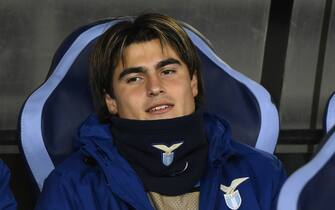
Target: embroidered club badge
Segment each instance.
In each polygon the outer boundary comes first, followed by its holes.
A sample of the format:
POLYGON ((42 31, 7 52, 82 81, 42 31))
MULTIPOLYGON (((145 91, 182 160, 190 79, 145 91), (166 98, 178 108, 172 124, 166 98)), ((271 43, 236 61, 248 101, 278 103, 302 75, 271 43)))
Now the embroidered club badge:
POLYGON ((244 178, 239 178, 232 181, 230 186, 221 185, 220 187, 221 191, 225 192, 224 196, 226 204, 229 208, 233 210, 237 210, 241 205, 242 201, 242 199, 238 190, 235 190, 238 186, 248 179, 250 178, 248 177, 242 177, 244 178))
POLYGON ((159 144, 151 145, 154 147, 162 151, 163 151, 162 156, 162 163, 166 166, 167 166, 171 165, 174 159, 174 151, 178 148, 184 143, 182 142, 174 144, 173 145, 169 147, 165 145, 159 144))
POLYGON ((172 153, 163 153, 162 156, 162 161, 165 166, 167 166, 171 165, 172 161, 173 163, 174 157, 174 152, 170 152, 172 153))
POLYGON ((238 190, 234 191, 233 193, 229 194, 224 194, 225 201, 228 207, 233 210, 237 210, 240 206, 242 202, 241 197, 238 190))

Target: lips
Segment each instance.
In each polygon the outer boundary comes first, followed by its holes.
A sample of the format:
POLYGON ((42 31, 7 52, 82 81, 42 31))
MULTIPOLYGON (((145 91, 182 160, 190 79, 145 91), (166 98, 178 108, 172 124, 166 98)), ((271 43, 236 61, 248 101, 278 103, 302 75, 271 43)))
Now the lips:
POLYGON ((146 110, 146 112, 151 113, 164 113, 170 110, 173 106, 172 104, 158 104, 160 105, 156 105, 152 106, 146 110))

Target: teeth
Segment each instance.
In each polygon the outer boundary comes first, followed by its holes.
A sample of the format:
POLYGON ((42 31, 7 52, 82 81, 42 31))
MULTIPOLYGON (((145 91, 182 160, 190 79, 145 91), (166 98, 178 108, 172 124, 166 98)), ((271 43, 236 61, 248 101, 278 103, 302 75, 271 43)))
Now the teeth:
POLYGON ((163 105, 155 107, 150 110, 152 112, 157 111, 168 108, 168 105, 163 105))

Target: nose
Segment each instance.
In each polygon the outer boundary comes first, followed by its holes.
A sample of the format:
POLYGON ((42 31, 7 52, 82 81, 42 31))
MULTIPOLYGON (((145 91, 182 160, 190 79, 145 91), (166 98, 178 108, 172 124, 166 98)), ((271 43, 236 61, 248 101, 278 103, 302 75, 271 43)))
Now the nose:
POLYGON ((152 75, 147 78, 146 86, 147 88, 147 95, 150 97, 157 96, 165 93, 165 90, 161 80, 156 75, 152 75))

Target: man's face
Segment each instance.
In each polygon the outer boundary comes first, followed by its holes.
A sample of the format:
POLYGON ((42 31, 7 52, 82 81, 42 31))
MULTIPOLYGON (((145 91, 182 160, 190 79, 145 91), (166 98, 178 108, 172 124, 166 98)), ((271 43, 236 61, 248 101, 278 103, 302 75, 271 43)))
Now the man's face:
POLYGON ((107 94, 105 100, 110 113, 118 114, 120 118, 143 120, 168 119, 188 115, 194 112, 195 108, 195 102, 194 98, 198 93, 197 78, 195 73, 191 79, 186 65, 169 45, 161 46, 160 41, 156 40, 132 44, 125 48, 124 53, 124 63, 120 60, 114 72, 113 81, 114 99, 107 94))

